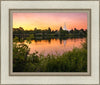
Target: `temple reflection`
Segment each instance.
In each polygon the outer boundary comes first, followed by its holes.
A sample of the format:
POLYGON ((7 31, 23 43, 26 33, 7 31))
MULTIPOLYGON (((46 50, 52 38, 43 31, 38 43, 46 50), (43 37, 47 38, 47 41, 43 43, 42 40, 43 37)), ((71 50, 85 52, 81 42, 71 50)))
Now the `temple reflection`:
POLYGON ((64 47, 65 45, 66 47, 67 40, 63 40, 64 47))

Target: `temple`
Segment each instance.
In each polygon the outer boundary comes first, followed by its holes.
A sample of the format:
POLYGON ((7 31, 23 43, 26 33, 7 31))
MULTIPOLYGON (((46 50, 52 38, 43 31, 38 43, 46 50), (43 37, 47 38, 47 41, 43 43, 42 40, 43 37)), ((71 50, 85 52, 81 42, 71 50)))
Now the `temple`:
POLYGON ((66 24, 64 22, 64 25, 63 30, 67 30, 66 24))

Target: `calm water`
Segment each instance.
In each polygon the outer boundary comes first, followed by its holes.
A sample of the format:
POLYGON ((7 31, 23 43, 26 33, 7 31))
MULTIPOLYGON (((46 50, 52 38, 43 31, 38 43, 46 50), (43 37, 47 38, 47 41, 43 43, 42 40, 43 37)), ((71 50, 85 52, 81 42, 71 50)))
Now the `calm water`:
POLYGON ((85 38, 74 38, 76 39, 71 39, 61 40, 57 39, 45 40, 37 41, 33 40, 32 39, 31 44, 27 44, 25 41, 24 43, 28 45, 30 49, 30 54, 36 51, 38 51, 39 55, 40 54, 46 55, 45 56, 49 54, 52 55, 52 54, 55 55, 61 55, 65 52, 71 51, 74 47, 81 48, 81 46, 82 48, 81 43, 85 42, 85 38))

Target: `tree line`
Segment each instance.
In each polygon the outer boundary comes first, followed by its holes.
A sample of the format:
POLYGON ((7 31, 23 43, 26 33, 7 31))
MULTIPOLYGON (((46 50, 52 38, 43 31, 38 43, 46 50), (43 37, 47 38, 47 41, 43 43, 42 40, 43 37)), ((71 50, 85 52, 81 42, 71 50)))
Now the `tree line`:
POLYGON ((28 38, 31 34, 31 37, 33 34, 33 39, 44 39, 59 38, 73 38, 82 37, 86 37, 87 35, 87 30, 82 29, 78 30, 77 28, 72 29, 68 31, 69 30, 63 30, 62 26, 61 28, 60 26, 59 30, 51 30, 51 29, 49 26, 48 29, 43 30, 35 28, 34 30, 25 30, 21 27, 17 28, 13 28, 13 38, 17 37, 21 39, 24 38, 22 39, 26 39, 27 36, 28 38))

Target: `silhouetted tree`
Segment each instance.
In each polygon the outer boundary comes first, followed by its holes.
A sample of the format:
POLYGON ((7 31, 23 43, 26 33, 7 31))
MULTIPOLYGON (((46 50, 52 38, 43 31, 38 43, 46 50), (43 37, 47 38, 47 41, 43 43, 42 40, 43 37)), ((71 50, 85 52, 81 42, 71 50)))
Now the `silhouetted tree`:
POLYGON ((34 31, 37 31, 37 28, 35 26, 34 31))
POLYGON ((51 28, 49 26, 48 31, 48 33, 51 33, 51 28))
POLYGON ((60 30, 61 32, 63 30, 61 25, 60 30))

